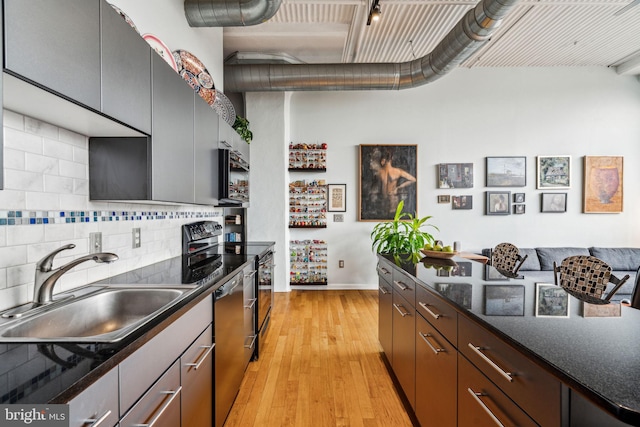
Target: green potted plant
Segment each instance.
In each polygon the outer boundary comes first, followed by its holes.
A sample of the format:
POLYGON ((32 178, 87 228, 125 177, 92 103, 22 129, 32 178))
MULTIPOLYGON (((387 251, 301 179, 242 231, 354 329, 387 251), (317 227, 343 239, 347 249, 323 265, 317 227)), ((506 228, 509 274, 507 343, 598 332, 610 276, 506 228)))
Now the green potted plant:
POLYGON ((253 135, 249 128, 249 121, 245 118, 238 116, 237 115, 234 123, 233 128, 241 137, 244 140, 249 144, 251 142, 253 135))
POLYGON ((377 253, 393 255, 397 263, 404 258, 405 261, 410 260, 416 264, 421 258, 420 251, 427 243, 431 244, 435 241, 433 235, 421 229, 424 227, 431 227, 439 231, 435 225, 426 223, 433 216, 427 216, 420 218, 409 213, 402 213, 404 202, 401 200, 397 207, 393 220, 377 224, 371 233, 372 245, 372 250, 377 253))

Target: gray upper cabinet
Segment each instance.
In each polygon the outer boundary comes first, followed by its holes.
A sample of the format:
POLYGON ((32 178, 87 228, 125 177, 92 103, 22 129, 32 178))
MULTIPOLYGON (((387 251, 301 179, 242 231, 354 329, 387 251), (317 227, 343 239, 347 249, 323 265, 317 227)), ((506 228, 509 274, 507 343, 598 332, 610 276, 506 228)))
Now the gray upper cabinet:
POLYGON ((217 140, 219 123, 219 117, 215 111, 203 100, 198 96, 195 97, 194 118, 194 151, 195 157, 194 161, 195 169, 195 202, 198 204, 204 204, 215 205, 218 201, 218 193, 219 189, 217 140))
POLYGON ((5 68, 15 74, 27 79, 36 84, 96 110, 100 111, 100 0, 4 0, 5 31, 5 68))
POLYGON ((152 107, 152 192, 153 200, 191 203, 195 203, 194 184, 195 180, 194 163, 194 90, 179 77, 171 67, 158 55, 152 55, 152 86, 153 90, 152 107))
POLYGON ((120 15, 106 2, 101 2, 102 29, 102 59, 101 63, 102 79, 102 112, 109 116, 133 127, 147 134, 151 134, 151 61, 152 49, 144 39, 130 27, 120 15))

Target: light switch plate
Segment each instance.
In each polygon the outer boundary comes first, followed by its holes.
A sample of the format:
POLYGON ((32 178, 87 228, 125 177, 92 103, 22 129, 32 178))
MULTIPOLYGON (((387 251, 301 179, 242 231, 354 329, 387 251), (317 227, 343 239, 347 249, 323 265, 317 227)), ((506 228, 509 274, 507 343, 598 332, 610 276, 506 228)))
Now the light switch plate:
POLYGON ((139 227, 137 227, 132 229, 132 248, 139 248, 141 245, 141 232, 139 227))
POLYGON ((90 245, 89 247, 90 253, 98 253, 102 252, 102 236, 101 232, 93 232, 89 234, 90 241, 90 245))

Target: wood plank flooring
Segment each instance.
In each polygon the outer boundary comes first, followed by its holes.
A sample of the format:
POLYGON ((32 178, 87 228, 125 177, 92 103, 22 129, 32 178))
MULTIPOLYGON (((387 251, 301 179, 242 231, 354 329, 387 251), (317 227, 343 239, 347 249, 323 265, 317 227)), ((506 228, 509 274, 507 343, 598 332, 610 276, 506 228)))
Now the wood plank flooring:
POLYGON ((318 427, 331 426, 390 426, 399 427, 412 425, 396 391, 382 359, 377 335, 378 303, 377 290, 359 291, 355 290, 333 291, 298 290, 288 293, 275 293, 275 302, 272 310, 271 323, 261 348, 259 360, 250 363, 238 395, 224 427, 249 426, 269 427, 284 426, 318 427))

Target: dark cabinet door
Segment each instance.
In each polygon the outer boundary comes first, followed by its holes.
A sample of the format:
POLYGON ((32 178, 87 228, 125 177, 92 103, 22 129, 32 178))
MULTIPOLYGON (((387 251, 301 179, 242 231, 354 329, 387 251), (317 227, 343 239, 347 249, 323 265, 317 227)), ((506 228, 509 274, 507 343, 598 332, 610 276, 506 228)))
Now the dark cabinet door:
POLYGON ((457 349, 446 340, 433 326, 419 315, 416 315, 416 383, 415 410, 416 416, 422 426, 457 427, 457 349))
POLYGON ((102 47, 101 51, 102 59, 101 63, 102 71, 102 105, 101 112, 147 134, 151 134, 151 48, 145 40, 106 2, 101 2, 102 27, 102 47))
POLYGON ((152 200, 190 203, 194 203, 194 123, 193 119, 195 91, 158 55, 152 55, 152 64, 152 196, 152 200))
POLYGON ((99 111, 100 105, 100 0, 4 0, 5 45, 5 68, 18 75, 74 101, 99 111))
POLYGON ((392 321, 394 308, 393 307, 393 297, 391 285, 379 275, 379 322, 378 327, 379 341, 387 359, 391 364, 393 361, 393 353, 392 340, 393 336, 392 321))
POLYGON ((194 120, 195 186, 195 202, 199 204, 205 204, 216 205, 218 201, 219 181, 219 174, 217 140, 219 121, 219 117, 215 111, 205 102, 198 95, 195 99, 194 120))
POLYGON ((393 356, 392 364, 393 370, 401 386, 404 393, 411 405, 415 409, 415 311, 402 296, 397 295, 394 289, 393 296, 393 317, 392 321, 393 335, 393 356))
POLYGON ((198 427, 211 427, 213 423, 213 366, 214 350, 212 341, 213 335, 211 324, 181 356, 181 383, 182 387, 181 406, 181 426, 198 427))

